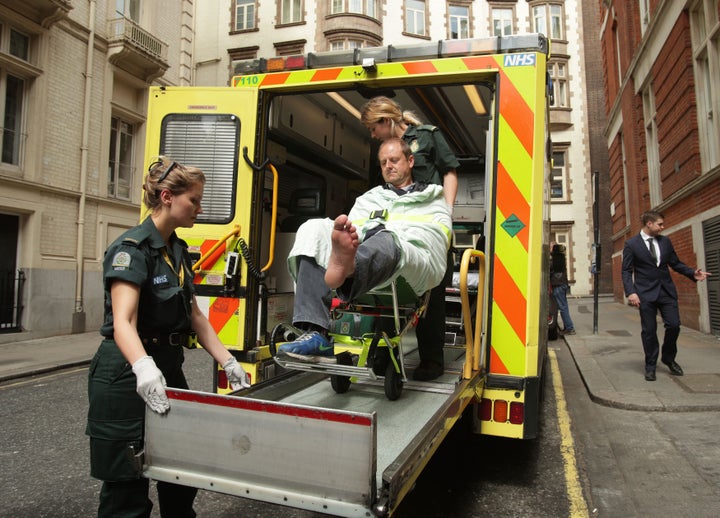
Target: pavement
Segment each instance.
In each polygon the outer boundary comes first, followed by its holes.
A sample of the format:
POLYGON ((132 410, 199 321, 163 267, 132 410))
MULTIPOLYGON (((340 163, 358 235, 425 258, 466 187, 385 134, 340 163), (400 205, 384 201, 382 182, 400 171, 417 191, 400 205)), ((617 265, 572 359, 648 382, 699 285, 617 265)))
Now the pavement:
MULTIPOLYGON (((557 341, 549 342, 550 347, 561 346, 563 339, 571 352, 592 401, 609 407, 650 411, 720 411, 720 337, 683 327, 678 340, 678 354, 676 360, 684 370, 684 376, 672 376, 665 365, 659 364, 657 368, 657 381, 645 382, 643 354, 640 337, 640 322, 638 310, 618 303, 606 296, 600 296, 597 305, 597 332, 595 332, 595 300, 591 297, 573 297, 569 299, 570 312, 575 324, 576 334, 563 336, 557 341)), ((4 343, 0 343, 0 382, 51 372, 61 369, 88 365, 100 342, 99 332, 88 332, 22 341, 22 334, 17 334, 18 341, 8 341, 9 335, 3 336, 4 343)))

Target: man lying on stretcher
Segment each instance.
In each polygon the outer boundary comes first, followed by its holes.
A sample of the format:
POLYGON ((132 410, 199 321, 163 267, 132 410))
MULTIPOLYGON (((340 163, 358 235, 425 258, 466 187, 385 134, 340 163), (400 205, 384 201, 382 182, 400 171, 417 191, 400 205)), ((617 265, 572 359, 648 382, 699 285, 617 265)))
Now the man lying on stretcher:
POLYGON ((439 284, 445 274, 451 226, 450 208, 444 200, 442 186, 413 182, 412 173, 414 158, 407 143, 400 139, 390 139, 381 143, 378 154, 385 184, 374 188, 357 198, 349 215, 340 215, 333 221, 329 219, 313 219, 301 225, 288 259, 289 270, 296 282, 293 325, 304 332, 300 337, 279 347, 278 353, 301 359, 331 363, 335 361, 332 341, 329 337, 331 290, 335 289, 338 297, 344 301, 350 301, 372 289, 387 285, 397 277, 403 277, 418 296, 439 284))

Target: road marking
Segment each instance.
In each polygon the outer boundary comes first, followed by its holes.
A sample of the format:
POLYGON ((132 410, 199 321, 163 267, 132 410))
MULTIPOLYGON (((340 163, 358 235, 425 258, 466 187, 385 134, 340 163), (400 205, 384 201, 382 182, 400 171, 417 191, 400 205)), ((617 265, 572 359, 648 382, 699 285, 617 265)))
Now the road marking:
POLYGON ((561 443, 560 448, 563 459, 568 496, 570 503, 569 517, 589 516, 587 505, 584 498, 575 460, 575 450, 571 430, 571 420, 568 412, 556 351, 548 349, 548 353, 552 367, 552 381, 557 403, 557 414, 561 443))
POLYGON ((55 377, 63 376, 82 371, 87 371, 89 367, 83 367, 70 370, 64 370, 61 372, 51 373, 43 375, 42 374, 34 375, 28 378, 23 378, 21 381, 4 383, 0 384, 0 390, 15 387, 36 383, 55 377))

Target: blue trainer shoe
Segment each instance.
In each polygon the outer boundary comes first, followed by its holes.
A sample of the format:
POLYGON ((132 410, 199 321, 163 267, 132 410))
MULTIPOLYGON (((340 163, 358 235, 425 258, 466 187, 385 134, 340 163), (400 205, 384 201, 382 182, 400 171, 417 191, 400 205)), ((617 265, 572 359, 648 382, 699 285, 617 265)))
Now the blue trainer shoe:
POLYGON ((316 331, 304 333, 294 341, 285 343, 279 346, 277 350, 279 354, 284 354, 291 357, 305 361, 317 363, 336 363, 336 359, 334 355, 334 346, 332 338, 329 340, 316 331))

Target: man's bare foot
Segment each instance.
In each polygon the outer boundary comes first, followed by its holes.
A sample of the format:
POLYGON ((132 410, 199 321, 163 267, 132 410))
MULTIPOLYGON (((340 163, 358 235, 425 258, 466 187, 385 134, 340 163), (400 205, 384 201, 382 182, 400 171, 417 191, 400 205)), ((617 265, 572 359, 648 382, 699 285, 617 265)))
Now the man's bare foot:
POLYGON ((340 215, 335 219, 331 236, 332 245, 332 249, 325 275, 325 283, 332 289, 336 288, 342 285, 346 279, 354 273, 355 267, 355 257, 359 241, 355 226, 351 223, 346 215, 340 215))

